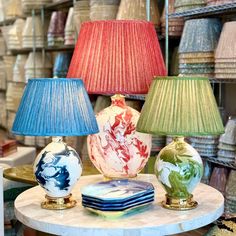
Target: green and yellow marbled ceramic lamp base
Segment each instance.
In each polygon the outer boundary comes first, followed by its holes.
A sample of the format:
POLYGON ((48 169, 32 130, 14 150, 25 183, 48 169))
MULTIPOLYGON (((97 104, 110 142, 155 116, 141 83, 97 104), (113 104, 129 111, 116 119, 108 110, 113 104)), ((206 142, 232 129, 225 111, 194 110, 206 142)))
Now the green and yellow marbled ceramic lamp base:
POLYGON ((61 197, 57 198, 55 197, 51 197, 47 195, 45 196, 46 200, 47 201, 42 202, 41 205, 42 208, 52 210, 59 210, 68 209, 74 207, 76 205, 76 201, 73 199, 71 194, 65 197, 61 197))
POLYGON ((200 156, 196 150, 187 143, 185 142, 183 137, 176 137, 173 141, 163 149, 162 149, 157 158, 155 165, 155 171, 158 179, 164 188, 167 193, 166 196, 166 201, 162 203, 163 207, 170 209, 177 210, 188 210, 197 207, 197 202, 193 201, 193 197, 191 193, 200 181, 202 176, 203 170, 203 165, 200 156))
POLYGON ((164 201, 162 202, 162 206, 167 209, 175 210, 179 210, 181 211, 193 209, 197 207, 198 205, 198 203, 197 202, 193 200, 193 195, 189 195, 191 196, 188 198, 173 198, 167 195, 166 193, 166 201, 164 201))

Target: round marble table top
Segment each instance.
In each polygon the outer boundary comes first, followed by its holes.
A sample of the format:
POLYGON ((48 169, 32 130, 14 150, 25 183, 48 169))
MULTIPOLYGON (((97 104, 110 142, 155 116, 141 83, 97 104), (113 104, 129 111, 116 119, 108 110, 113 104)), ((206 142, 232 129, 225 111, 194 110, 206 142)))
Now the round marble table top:
POLYGON ((199 184, 193 193, 195 199, 199 204, 196 209, 185 211, 177 211, 165 209, 161 207, 161 201, 165 199, 165 193, 154 175, 146 174, 140 174, 136 179, 153 183, 155 190, 155 202, 148 208, 144 211, 114 219, 105 218, 91 213, 81 205, 81 195, 80 190, 83 186, 104 180, 102 175, 82 176, 72 191, 73 197, 78 201, 77 206, 71 209, 63 210, 46 210, 41 208, 40 204, 44 199, 44 190, 39 186, 31 188, 18 196, 15 202, 15 214, 19 221, 28 226, 37 230, 53 234, 67 236, 92 236, 96 235, 109 236, 148 236, 169 235, 183 232, 198 228, 208 224, 212 222, 221 216, 223 212, 224 199, 222 194, 214 188, 204 184, 199 184))

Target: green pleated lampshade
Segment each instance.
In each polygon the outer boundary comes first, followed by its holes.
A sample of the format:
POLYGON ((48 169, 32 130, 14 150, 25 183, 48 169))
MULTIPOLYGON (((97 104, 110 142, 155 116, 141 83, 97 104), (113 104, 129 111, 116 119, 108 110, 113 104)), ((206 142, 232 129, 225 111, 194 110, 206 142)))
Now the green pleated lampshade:
POLYGON ((150 88, 137 125, 136 129, 140 132, 162 135, 184 136, 207 135, 217 135, 223 133, 224 129, 214 96, 208 79, 203 77, 199 78, 185 77, 156 77, 153 81, 150 88))

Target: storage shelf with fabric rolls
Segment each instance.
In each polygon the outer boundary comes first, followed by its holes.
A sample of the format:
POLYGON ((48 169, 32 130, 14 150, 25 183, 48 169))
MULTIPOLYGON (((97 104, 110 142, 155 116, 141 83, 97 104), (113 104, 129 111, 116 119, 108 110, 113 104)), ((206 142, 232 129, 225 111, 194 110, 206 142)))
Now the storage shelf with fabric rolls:
MULTIPOLYGON (((95 0, 90 1, 91 5, 91 9, 89 9, 89 0, 42 0, 36 2, 34 8, 32 1, 22 0, 13 0, 22 3, 24 15, 22 18, 21 13, 17 13, 18 15, 10 19, 0 20, 0 25, 5 26, 13 25, 19 19, 23 19, 28 27, 25 31, 25 38, 21 39, 25 42, 23 48, 11 48, 8 52, 13 57, 10 62, 13 69, 15 63, 15 59, 18 64, 18 73, 21 73, 17 81, 13 78, 13 82, 24 82, 26 83, 29 77, 52 77, 52 74, 48 72, 53 68, 49 58, 56 60, 55 57, 56 53, 72 53, 74 49, 74 45, 78 34, 79 28, 75 28, 74 32, 70 31, 66 34, 69 38, 74 33, 74 39, 68 39, 71 40, 68 45, 58 43, 49 44, 49 35, 45 34, 42 38, 42 30, 48 32, 49 19, 57 12, 66 12, 72 19, 71 9, 74 5, 73 20, 71 24, 71 29, 74 21, 78 25, 85 21, 92 20, 121 19, 126 19, 126 17, 136 19, 147 19, 147 13, 146 8, 144 8, 147 1, 145 0, 134 2, 123 0, 122 6, 123 10, 118 14, 120 0, 108 1, 110 2, 95 0), (21 75, 24 69, 23 60, 26 66, 25 75, 21 75), (138 9, 138 7, 142 8, 133 13, 134 8, 138 9), (40 2, 45 2, 41 7, 40 2), (19 55, 21 55, 21 59, 18 59, 19 55), (39 71, 44 70, 44 74, 39 71), (49 64, 51 68, 44 68, 48 67, 49 64), (39 64, 41 68, 37 68, 39 64)), ((160 15, 163 3, 159 3, 159 12, 156 4, 158 1, 150 0, 150 7, 151 11, 150 13, 152 20, 153 18, 157 29, 159 41, 163 44, 165 36, 160 33, 160 15)), ((143 95, 127 95, 127 98, 131 104, 140 110, 145 98, 143 95)), ((22 141, 23 137, 16 137, 20 142, 26 145, 38 145, 35 137, 25 137, 23 143, 22 141)), ((15 109, 9 108, 7 114, 8 120, 7 127, 10 128, 15 116, 15 109)), ((63 75, 66 76, 66 72, 53 74, 53 76, 59 77, 63 75)), ((83 148, 84 155, 87 155, 86 147, 83 148)), ((93 97, 93 104, 98 97, 93 97)), ((72 137, 71 142, 77 143, 72 137)))
MULTIPOLYGON (((175 12, 169 12, 166 22, 171 22, 180 19, 184 19, 185 24, 179 47, 179 73, 184 75, 195 76, 204 76, 208 77, 212 85, 224 123, 226 123, 228 117, 236 114, 236 107, 234 102, 236 98, 236 78, 232 69, 236 58, 234 58, 233 51, 234 43, 226 43, 225 38, 229 38, 234 35, 233 26, 234 23, 228 21, 235 21, 236 11, 236 2, 229 0, 214 0, 200 1, 202 0, 193 1, 188 6, 187 1, 175 0, 175 12), (194 41, 198 38, 198 42, 194 41), (218 3, 223 1, 223 4, 218 3)), ((235 117, 227 122, 224 136, 219 137, 189 137, 190 144, 200 153, 205 164, 205 171, 202 181, 220 190, 225 195, 225 217, 235 217, 236 213, 235 205, 236 201, 236 194, 232 187, 236 180, 236 140, 234 140, 234 135, 236 138, 236 129, 234 129, 235 117)), ((166 34, 167 47, 166 52, 169 55, 168 35, 166 34)), ((164 4, 168 5, 166 0, 164 4)))

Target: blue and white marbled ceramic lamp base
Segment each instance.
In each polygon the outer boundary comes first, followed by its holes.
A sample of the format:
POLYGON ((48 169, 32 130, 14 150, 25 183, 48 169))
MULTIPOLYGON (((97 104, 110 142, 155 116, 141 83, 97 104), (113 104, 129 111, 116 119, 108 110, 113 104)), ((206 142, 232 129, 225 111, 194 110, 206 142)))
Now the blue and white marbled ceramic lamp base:
POLYGON ((71 191, 73 187, 77 181, 80 177, 82 172, 82 164, 79 156, 76 151, 72 148, 68 146, 62 141, 62 137, 54 137, 51 143, 46 146, 39 154, 36 159, 34 165, 34 170, 36 178, 40 186, 45 189, 46 195, 46 201, 41 204, 42 208, 51 209, 65 209, 70 208, 75 206, 76 202, 75 200, 71 199, 71 191))

